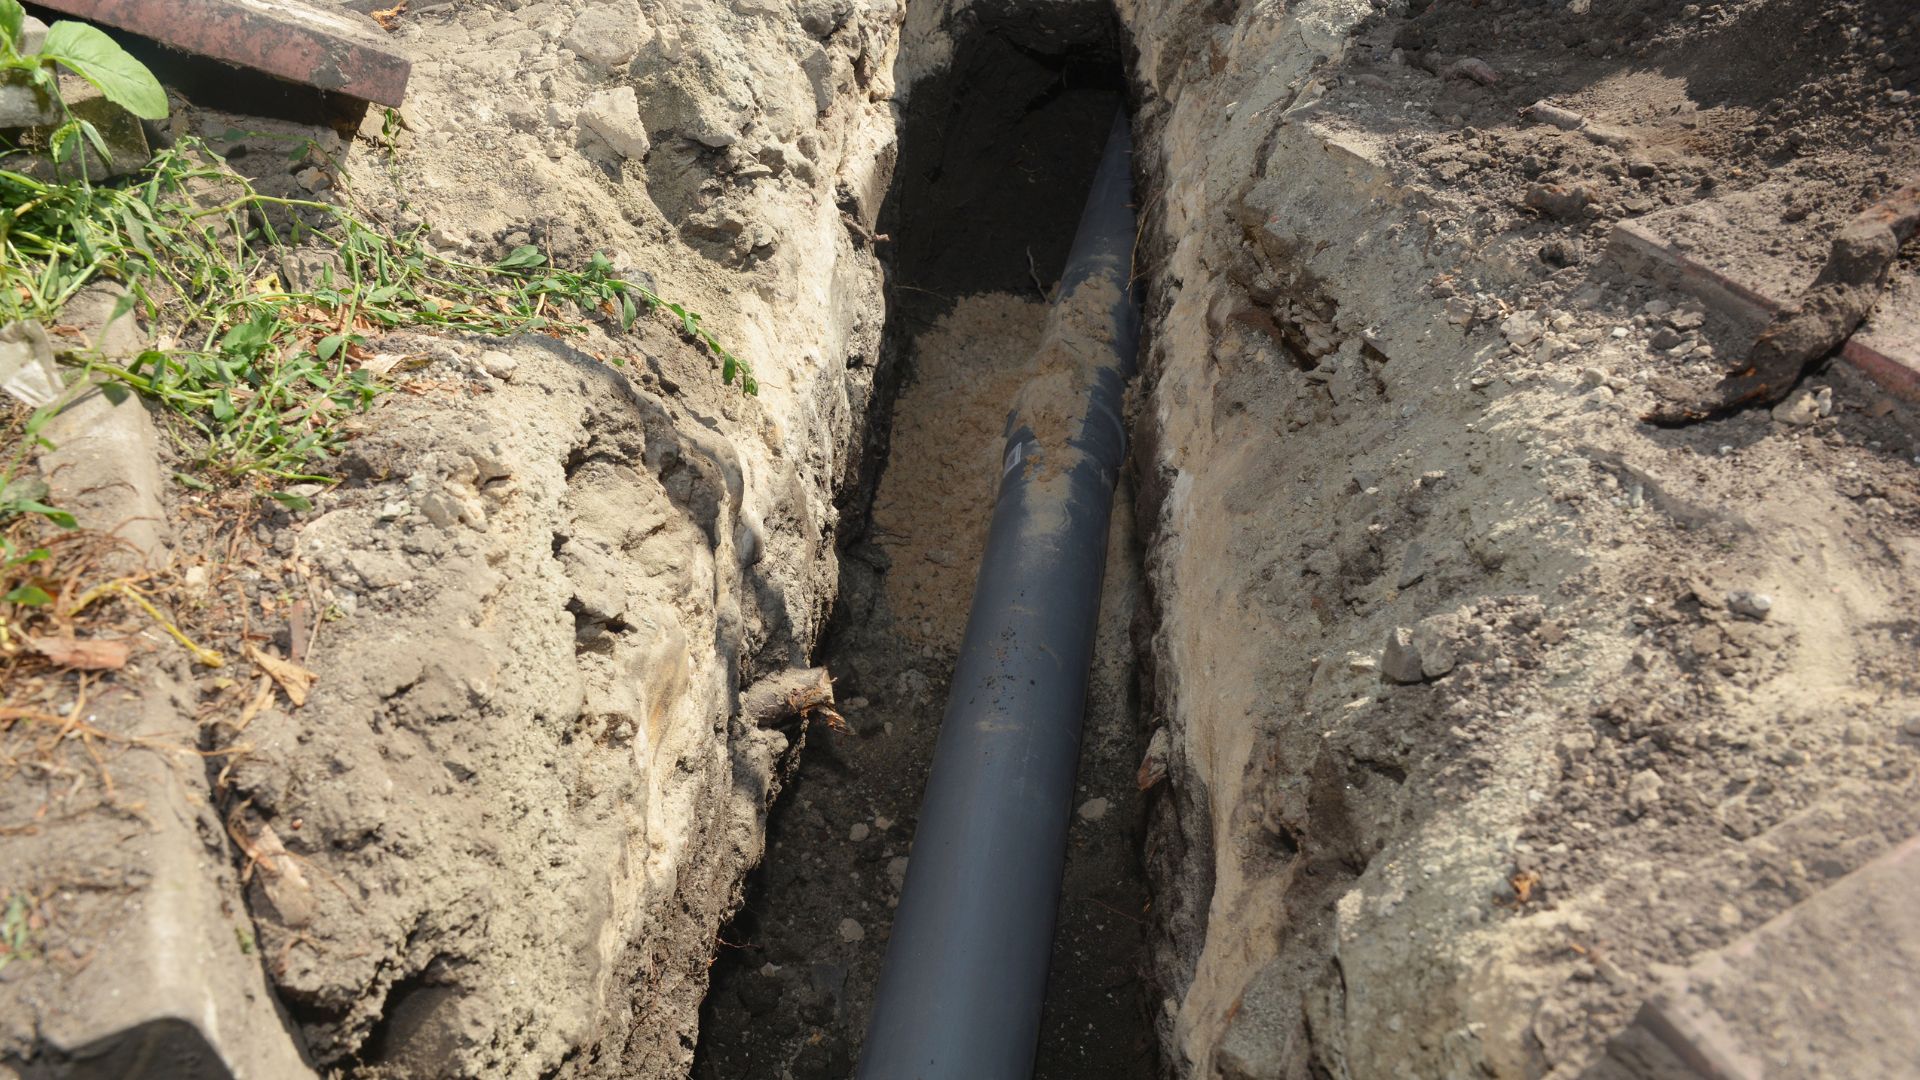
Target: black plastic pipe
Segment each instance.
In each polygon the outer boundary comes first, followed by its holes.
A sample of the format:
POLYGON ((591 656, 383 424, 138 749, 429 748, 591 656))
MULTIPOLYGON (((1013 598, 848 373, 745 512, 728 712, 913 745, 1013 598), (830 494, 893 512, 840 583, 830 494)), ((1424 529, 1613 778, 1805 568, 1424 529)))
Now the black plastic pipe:
POLYGON ((864 1080, 1014 1080, 1031 1076, 1062 876, 1088 676, 1096 630, 1114 485, 1126 446, 1121 400, 1138 351, 1138 316, 1129 284, 1135 227, 1130 176, 1131 139, 1124 114, 1116 117, 1083 214, 1041 349, 1039 378, 1009 415, 1003 474, 857 1076, 864 1080), (1042 384, 1080 387, 1085 396, 1063 411, 1055 397, 1032 392, 1042 384))

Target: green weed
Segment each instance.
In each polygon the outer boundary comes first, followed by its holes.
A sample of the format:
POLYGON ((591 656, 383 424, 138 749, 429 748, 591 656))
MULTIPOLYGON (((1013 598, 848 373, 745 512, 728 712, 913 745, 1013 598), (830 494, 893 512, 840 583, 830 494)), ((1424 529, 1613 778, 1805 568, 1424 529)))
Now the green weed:
POLYGON ((26 894, 16 892, 9 896, 4 912, 0 914, 0 970, 4 970, 12 960, 29 959, 33 956, 31 941, 30 908, 26 894))
POLYGON ((522 247, 497 264, 485 265, 441 256, 423 243, 426 226, 392 237, 333 204, 263 195, 195 140, 182 140, 125 187, 42 181, 0 170, 0 322, 21 317, 52 323, 63 305, 90 282, 116 280, 130 290, 115 317, 136 306, 167 348, 149 350, 123 366, 93 354, 75 357, 87 371, 102 374, 165 406, 198 438, 192 441, 194 471, 288 482, 326 479, 317 463, 340 445, 339 419, 370 404, 382 390, 377 379, 357 363, 369 338, 394 329, 436 327, 500 336, 529 332, 572 333, 591 312, 608 315, 624 329, 656 308, 717 357, 724 382, 757 393, 753 372, 701 325, 701 316, 613 273, 611 262, 597 254, 583 270, 554 268, 536 248, 522 247), (281 257, 295 251, 326 263, 313 282, 296 287, 280 278, 281 257))

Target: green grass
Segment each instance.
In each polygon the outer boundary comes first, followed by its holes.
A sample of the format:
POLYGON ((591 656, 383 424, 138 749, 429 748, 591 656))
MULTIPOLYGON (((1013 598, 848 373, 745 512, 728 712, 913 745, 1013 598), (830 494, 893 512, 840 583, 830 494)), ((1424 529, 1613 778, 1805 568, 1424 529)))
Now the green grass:
MULTIPOLYGON (((423 243, 427 226, 390 236, 334 204, 262 195, 197 140, 183 140, 126 184, 46 183, 0 169, 0 322, 31 318, 53 326, 63 305, 90 283, 117 280, 130 291, 118 313, 136 309, 165 348, 150 349, 124 365, 84 352, 66 359, 163 405, 177 421, 191 460, 189 482, 214 483, 249 477, 264 487, 326 479, 326 460, 343 441, 341 419, 370 405, 382 391, 380 381, 356 363, 370 337, 401 328, 438 328, 499 336, 531 332, 569 333, 595 312, 628 329, 641 315, 662 315, 715 355, 723 382, 757 393, 753 371, 703 327, 701 316, 617 275, 600 254, 579 270, 555 267, 536 249, 524 246, 491 266, 445 257, 423 243), (331 264, 312 283, 294 288, 280 278, 280 255, 292 250, 329 255, 331 264)), ((298 497, 268 491, 283 502, 300 506, 298 497)))
POLYGON ((27 896, 21 893, 14 893, 9 896, 5 907, 0 910, 0 971, 14 960, 33 958, 30 923, 30 907, 27 896))

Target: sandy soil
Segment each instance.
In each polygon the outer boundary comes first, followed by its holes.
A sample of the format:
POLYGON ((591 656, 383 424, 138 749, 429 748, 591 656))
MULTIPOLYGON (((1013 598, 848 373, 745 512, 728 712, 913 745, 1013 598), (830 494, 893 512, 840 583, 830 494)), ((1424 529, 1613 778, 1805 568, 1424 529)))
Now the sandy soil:
MULTIPOLYGON (((734 927, 705 1014, 702 1077, 845 1076, 856 1056, 910 853, 911 836, 999 478, 1008 401, 1031 378, 1046 307, 1036 298, 988 293, 963 299, 913 344, 906 358, 913 373, 895 409, 891 455, 876 495, 870 537, 848 569, 838 632, 826 652, 852 732, 814 734, 787 803, 770 824, 767 860, 734 927)), ((1042 1053, 1045 1076, 1151 1076, 1151 1047, 1141 1039, 1112 1040, 1113 1030, 1138 1029, 1143 1003, 1144 889, 1135 869, 1141 820, 1131 777, 1140 753, 1128 633, 1139 586, 1127 522, 1116 522, 1103 598, 1100 650, 1089 698, 1074 831, 1042 1053)))

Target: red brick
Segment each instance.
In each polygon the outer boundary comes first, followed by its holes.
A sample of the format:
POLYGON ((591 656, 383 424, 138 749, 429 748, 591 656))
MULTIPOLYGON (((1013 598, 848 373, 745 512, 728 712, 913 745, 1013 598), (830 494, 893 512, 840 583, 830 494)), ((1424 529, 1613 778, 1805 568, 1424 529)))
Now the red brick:
POLYGON ((258 70, 297 83, 385 105, 401 104, 412 62, 391 46, 372 23, 295 0, 39 0, 43 7, 138 34, 177 49, 258 70))
MULTIPOLYGON (((1639 222, 1621 221, 1614 226, 1609 242, 1609 255, 1624 267, 1665 280, 1733 319, 1750 323, 1757 330, 1786 305, 1785 301, 1719 270, 1679 248, 1639 222)), ((1893 305, 1883 303, 1881 310, 1844 344, 1839 357, 1892 394, 1910 401, 1920 401, 1920 337, 1912 320, 1900 318, 1893 305)))

